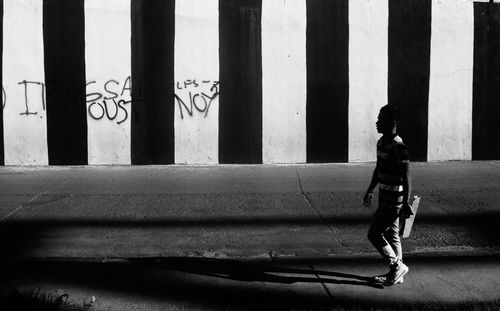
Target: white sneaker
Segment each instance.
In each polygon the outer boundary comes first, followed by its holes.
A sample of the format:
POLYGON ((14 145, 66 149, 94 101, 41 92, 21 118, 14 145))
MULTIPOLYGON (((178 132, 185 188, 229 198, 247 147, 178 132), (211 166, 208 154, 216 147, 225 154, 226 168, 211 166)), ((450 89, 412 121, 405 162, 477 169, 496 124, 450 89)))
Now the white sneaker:
POLYGON ((384 285, 391 286, 395 284, 402 283, 403 276, 408 273, 409 269, 409 267, 405 265, 405 264, 401 262, 400 264, 393 268, 391 270, 387 275, 387 277, 384 283, 384 285))
MULTIPOLYGON (((385 284, 383 283, 387 283, 388 273, 386 274, 381 275, 377 276, 374 276, 373 279, 375 282, 385 284)), ((400 284, 404 282, 404 278, 402 277, 401 277, 393 284, 400 284)))

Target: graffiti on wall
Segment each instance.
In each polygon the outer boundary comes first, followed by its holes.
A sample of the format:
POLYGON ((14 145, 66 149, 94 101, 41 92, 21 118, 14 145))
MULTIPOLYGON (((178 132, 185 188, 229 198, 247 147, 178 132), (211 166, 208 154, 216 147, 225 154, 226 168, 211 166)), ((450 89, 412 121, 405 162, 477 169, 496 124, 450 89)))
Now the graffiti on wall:
MULTIPOLYGON (((90 92, 89 91, 93 86, 97 86, 97 82, 93 80, 86 82, 87 92, 86 96, 87 112, 89 117, 95 120, 107 120, 116 122, 118 124, 125 122, 129 116, 126 106, 131 103, 131 79, 129 75, 122 81, 118 81, 114 79, 110 79, 102 84, 102 91, 94 89, 90 92)), ((46 110, 45 95, 46 86, 44 82, 23 80, 16 84, 23 88, 24 100, 24 107, 19 111, 19 115, 28 116, 36 116, 40 112, 46 110), (36 106, 36 103, 41 103, 41 106, 36 106)), ((4 87, 2 87, 2 107, 4 110, 7 105, 7 94, 4 87)))
MULTIPOLYGON (((127 106, 132 102, 131 97, 132 88, 131 83, 131 77, 127 76, 122 80, 109 79, 103 83, 99 83, 95 80, 86 81, 86 97, 87 113, 90 118, 94 120, 106 120, 115 122, 118 124, 125 122, 129 117, 127 106)), ((183 119, 186 115, 192 117, 196 113, 202 114, 204 118, 207 118, 211 107, 219 95, 219 81, 210 80, 187 79, 183 81, 177 81, 175 87, 176 91, 174 95, 175 102, 178 105, 180 118, 183 119)), ((46 87, 44 82, 23 80, 16 84, 24 90, 24 107, 19 113, 20 115, 29 116, 37 115, 40 111, 46 111, 45 94, 46 87), (42 103, 38 108, 34 103, 42 103)), ((2 108, 5 109, 7 102, 7 93, 2 86, 2 108)))
MULTIPOLYGON (((38 112, 46 110, 45 95, 45 85, 43 82, 23 80, 17 83, 18 86, 23 88, 24 100, 23 99, 24 105, 23 109, 19 111, 19 115, 30 116, 38 115, 38 112), (41 107, 36 107, 34 103, 41 103, 41 107)), ((2 107, 4 110, 7 105, 7 93, 2 85, 2 107)))
POLYGON ((126 106, 131 103, 131 77, 127 76, 122 82, 114 79, 110 79, 103 83, 101 89, 89 93, 89 89, 100 85, 94 80, 88 81, 86 85, 87 89, 86 101, 88 116, 94 120, 107 120, 116 122, 118 124, 125 122, 129 116, 126 106))
POLYGON ((219 95, 219 81, 208 80, 187 79, 183 81, 177 81, 175 87, 175 92, 174 97, 179 109, 180 118, 183 119, 186 112, 188 116, 192 117, 195 112, 202 114, 204 118, 206 118, 212 105, 219 95))

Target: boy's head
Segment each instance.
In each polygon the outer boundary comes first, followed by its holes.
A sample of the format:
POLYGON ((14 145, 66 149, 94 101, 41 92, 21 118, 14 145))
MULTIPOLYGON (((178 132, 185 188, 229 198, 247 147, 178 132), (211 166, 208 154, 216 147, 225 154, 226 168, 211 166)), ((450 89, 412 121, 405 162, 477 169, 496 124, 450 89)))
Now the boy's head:
POLYGON ((397 130, 397 126, 399 122, 399 111, 396 107, 389 105, 384 105, 380 110, 376 124, 377 131, 384 135, 396 134, 397 130))

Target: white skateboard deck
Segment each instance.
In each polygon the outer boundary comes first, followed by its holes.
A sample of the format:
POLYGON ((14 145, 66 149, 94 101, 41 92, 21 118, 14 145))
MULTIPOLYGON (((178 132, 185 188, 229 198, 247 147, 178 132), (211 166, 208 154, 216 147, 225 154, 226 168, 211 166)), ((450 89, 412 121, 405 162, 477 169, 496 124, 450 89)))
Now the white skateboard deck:
POLYGON ((414 221, 415 217, 417 213, 420 200, 420 196, 414 196, 414 199, 412 203, 411 208, 413 213, 410 217, 405 219, 403 215, 400 218, 400 235, 403 239, 409 237, 414 221))

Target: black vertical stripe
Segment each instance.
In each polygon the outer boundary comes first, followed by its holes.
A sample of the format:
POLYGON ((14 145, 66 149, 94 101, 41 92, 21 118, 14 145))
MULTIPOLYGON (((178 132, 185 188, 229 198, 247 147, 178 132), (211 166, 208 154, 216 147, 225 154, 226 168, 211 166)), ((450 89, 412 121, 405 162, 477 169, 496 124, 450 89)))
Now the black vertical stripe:
POLYGON ((348 97, 349 93, 348 74, 348 45, 349 35, 348 12, 348 0, 333 1, 329 0, 307 0, 307 40, 306 44, 307 64, 307 99, 306 116, 307 138, 307 162, 348 162, 348 97))
POLYGON ((262 0, 236 0, 232 1, 219 0, 220 74, 219 121, 219 163, 262 163, 262 67, 261 44, 261 28, 262 0))
POLYGON ((0 165, 5 165, 4 154, 4 134, 3 127, 4 129, 3 122, 3 110, 5 102, 4 98, 3 85, 3 19, 4 5, 3 0, 0 0, 0 86, 2 86, 2 104, 0 108, 0 165))
POLYGON ((473 108, 472 157, 473 160, 483 160, 500 159, 500 140, 497 135, 500 131, 500 30, 500 5, 491 3, 474 3, 474 61, 473 84, 473 108))
POLYGON ((132 26, 132 102, 131 125, 131 158, 132 164, 174 164, 174 52, 175 0, 131 0, 132 26))
POLYGON ((428 119, 428 110, 430 62, 431 14, 432 0, 389 0, 388 86, 388 100, 390 104, 399 108, 401 113, 399 132, 408 146, 412 160, 421 161, 427 161, 428 119))
POLYGON ((43 27, 44 43, 47 126, 47 138, 49 165, 70 165, 75 164, 80 165, 88 163, 87 143, 87 125, 85 93, 84 18, 84 0, 43 0, 43 27))

